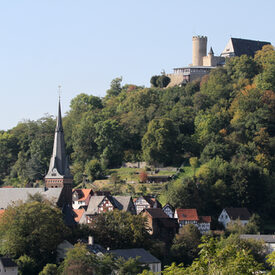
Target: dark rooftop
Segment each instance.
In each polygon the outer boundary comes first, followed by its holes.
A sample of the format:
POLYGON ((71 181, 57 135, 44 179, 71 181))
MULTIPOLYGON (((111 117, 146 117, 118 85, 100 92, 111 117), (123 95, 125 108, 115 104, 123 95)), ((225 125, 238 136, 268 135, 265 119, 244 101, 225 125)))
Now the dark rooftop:
POLYGON ((161 263, 160 260, 159 260, 150 253, 144 249, 142 248, 135 248, 131 249, 123 249, 111 250, 110 253, 115 254, 113 255, 121 257, 127 260, 130 258, 134 258, 139 257, 138 261, 141 263, 147 264, 152 263, 161 263))

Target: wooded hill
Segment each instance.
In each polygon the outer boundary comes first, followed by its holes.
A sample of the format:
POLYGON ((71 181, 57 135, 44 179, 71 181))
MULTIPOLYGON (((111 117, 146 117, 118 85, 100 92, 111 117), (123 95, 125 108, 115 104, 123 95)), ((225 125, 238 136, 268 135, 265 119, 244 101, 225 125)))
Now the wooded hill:
MULTIPOLYGON (((146 88, 133 85, 121 85, 122 78, 113 79, 104 99, 92 95, 80 94, 72 99, 69 112, 64 118, 64 127, 67 149, 71 159, 71 169, 76 183, 82 182, 83 172, 92 177, 95 171, 120 166, 123 161, 144 160, 151 164, 180 165, 189 161, 189 157, 197 157, 199 161, 196 176, 185 180, 184 183, 170 185, 164 195, 177 207, 196 207, 210 213, 225 206, 246 206, 251 210, 271 217, 275 215, 273 200, 275 196, 274 166, 275 166, 275 54, 273 46, 268 45, 256 54, 254 59, 245 55, 227 60, 226 65, 214 70, 199 82, 189 83, 181 87, 164 88, 146 88)), ((0 183, 8 185, 23 186, 43 178, 47 170, 52 150, 55 121, 54 117, 46 117, 35 121, 25 121, 8 131, 2 131, 0 135, 0 183)))

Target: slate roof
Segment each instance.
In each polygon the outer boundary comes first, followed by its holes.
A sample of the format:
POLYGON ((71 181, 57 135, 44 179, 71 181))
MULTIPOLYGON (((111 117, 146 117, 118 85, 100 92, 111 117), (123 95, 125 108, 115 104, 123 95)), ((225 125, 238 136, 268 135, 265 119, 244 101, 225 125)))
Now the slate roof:
POLYGON ((199 221, 199 216, 198 218, 197 210, 195 209, 176 209, 177 214, 178 216, 178 220, 181 221, 190 221, 188 220, 195 221, 199 221))
POLYGON ((238 220, 236 219, 245 220, 250 220, 248 219, 252 216, 251 215, 247 209, 248 208, 225 208, 225 210, 232 221, 233 220, 238 220))
POLYGON ((145 196, 145 195, 140 197, 136 199, 135 200, 135 201, 140 198, 143 198, 150 206, 151 207, 157 208, 161 208, 162 206, 159 201, 155 198, 151 196, 145 196))
POLYGON ((1 261, 4 267, 17 267, 17 265, 12 259, 5 257, 0 257, 0 261, 1 261))
POLYGON ((271 42, 261 41, 252 40, 236 38, 231 38, 232 43, 234 50, 235 55, 238 56, 244 55, 245 54, 254 57, 254 55, 256 51, 261 50, 264 45, 269 45, 270 43, 271 42))
POLYGON ((90 215, 95 214, 98 212, 98 207, 105 197, 107 197, 114 207, 115 208, 119 210, 126 211, 128 210, 128 207, 131 201, 131 196, 91 196, 89 204, 87 209, 86 214, 90 215))
POLYGON ((62 188, 46 188, 48 189, 42 188, 0 188, 0 209, 5 209, 14 202, 21 201, 24 203, 29 199, 29 195, 33 195, 37 193, 41 194, 44 197, 48 200, 56 204, 57 204, 59 198, 61 194, 62 188))
POLYGON ((264 235, 256 234, 258 235, 254 234, 244 234, 240 235, 240 238, 243 239, 252 239, 260 241, 264 241, 266 243, 275 243, 275 235, 264 235))
POLYGON ((58 114, 56 124, 53 149, 48 172, 45 178, 61 178, 65 177, 68 178, 72 178, 72 176, 70 172, 68 158, 66 154, 65 146, 64 133, 62 123, 60 100, 59 99, 58 110, 58 114))
POLYGON ((169 220, 169 216, 160 208, 146 208, 148 209, 144 209, 144 211, 149 213, 152 218, 168 218, 169 220))
POLYGON ((141 257, 137 260, 141 263, 147 264, 154 263, 161 263, 160 260, 159 260, 150 253, 144 249, 142 248, 134 248, 130 249, 122 249, 112 250, 109 252, 113 254, 116 256, 122 257, 126 260, 132 258, 141 257))
POLYGON ((174 213, 175 209, 171 204, 167 203, 162 209, 164 210, 166 208, 170 208, 174 213))

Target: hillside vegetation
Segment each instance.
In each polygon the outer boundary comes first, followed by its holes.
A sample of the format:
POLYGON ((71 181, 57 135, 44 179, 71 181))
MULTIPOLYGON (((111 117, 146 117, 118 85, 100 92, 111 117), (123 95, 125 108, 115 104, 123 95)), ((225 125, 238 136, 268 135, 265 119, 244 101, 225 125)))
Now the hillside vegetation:
MULTIPOLYGON (((183 163, 189 163, 189 157, 197 157, 198 163, 195 173, 189 177, 173 182, 163 191, 162 198, 177 207, 196 207, 200 212, 215 213, 225 206, 246 206, 253 212, 258 212, 262 217, 275 218, 274 204, 275 192, 274 172, 275 156, 275 53, 273 46, 267 45, 252 58, 245 55, 228 60, 225 66, 214 70, 199 82, 189 83, 180 87, 166 88, 146 88, 133 85, 121 85, 122 78, 113 79, 104 99, 82 93, 72 99, 69 112, 64 118, 64 129, 67 148, 71 161, 71 168, 76 185, 81 182, 85 173, 89 179, 101 178, 105 173, 106 169, 119 167, 123 161, 143 161, 155 165, 161 164, 179 166, 183 163)), ((46 173, 52 149, 55 120, 51 117, 46 117, 36 121, 22 121, 14 128, 0 134, 0 184, 19 186, 30 184, 42 179, 46 173)))

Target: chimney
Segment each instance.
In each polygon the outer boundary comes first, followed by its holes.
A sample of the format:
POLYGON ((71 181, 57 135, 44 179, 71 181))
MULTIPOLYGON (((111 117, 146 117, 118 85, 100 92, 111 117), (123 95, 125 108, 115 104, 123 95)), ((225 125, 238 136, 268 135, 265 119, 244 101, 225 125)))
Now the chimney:
POLYGON ((93 245, 94 243, 94 237, 92 236, 88 236, 88 243, 89 245, 93 245))

